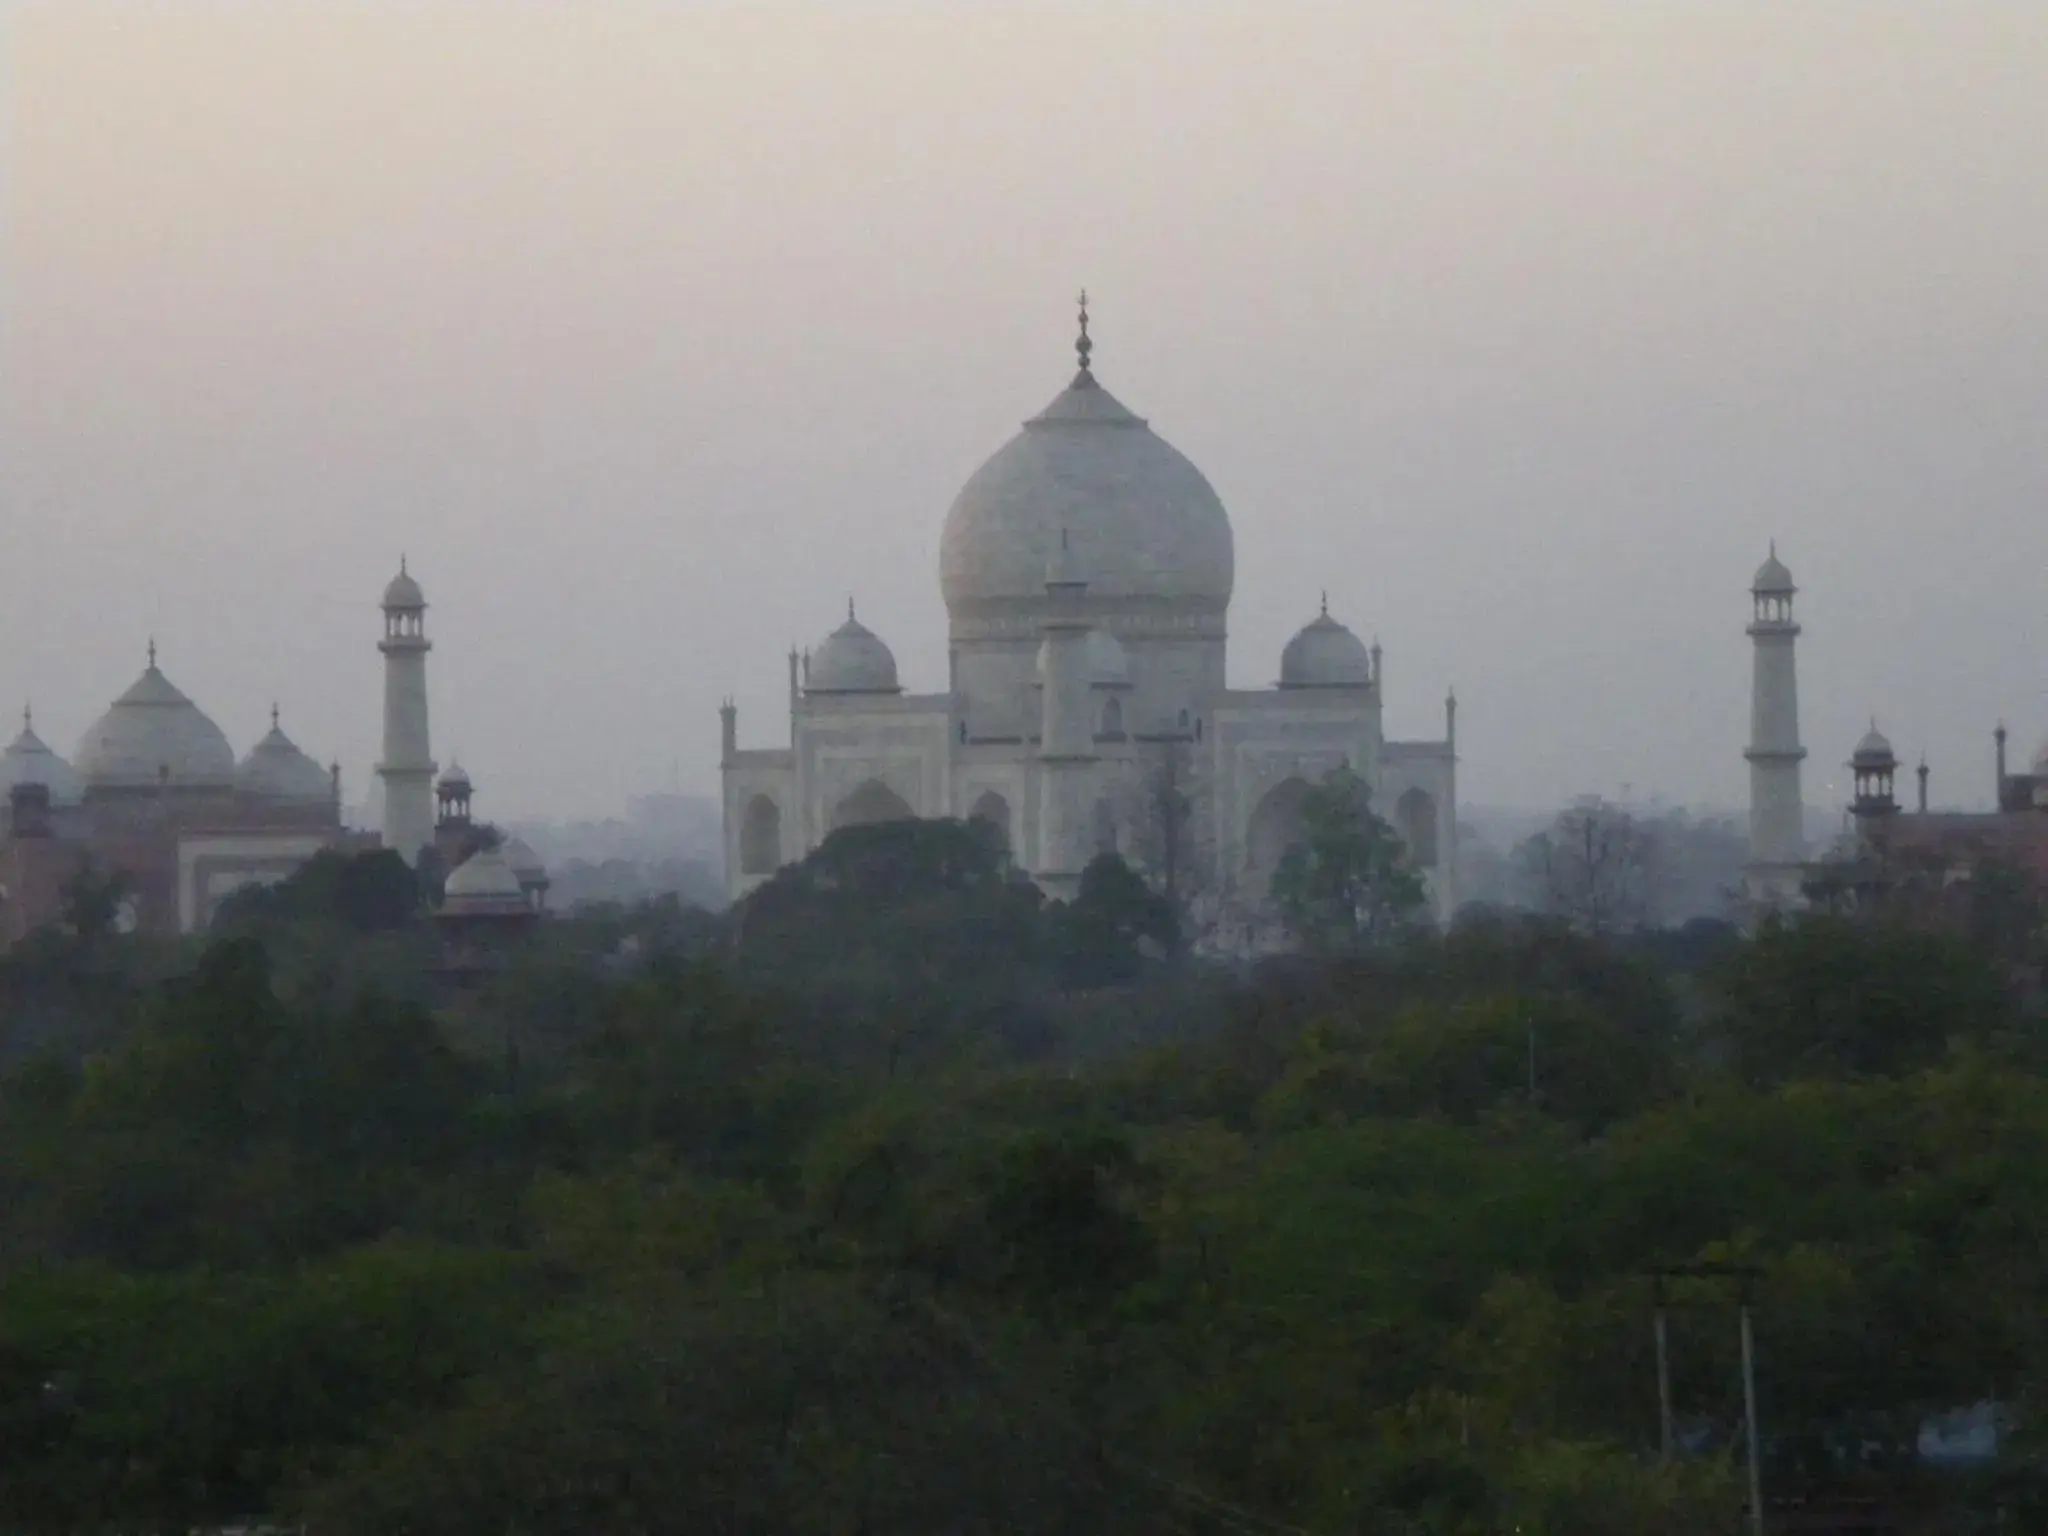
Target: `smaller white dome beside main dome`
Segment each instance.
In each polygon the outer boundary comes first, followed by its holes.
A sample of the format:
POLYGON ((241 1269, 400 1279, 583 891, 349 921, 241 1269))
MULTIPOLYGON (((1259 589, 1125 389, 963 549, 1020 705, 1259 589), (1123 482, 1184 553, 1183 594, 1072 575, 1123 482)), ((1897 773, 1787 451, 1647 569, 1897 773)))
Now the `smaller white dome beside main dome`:
POLYGON ((45 789, 53 806, 77 805, 83 797, 84 783, 71 764, 45 744, 33 729, 31 713, 24 709, 22 731, 0 756, 0 800, 4 800, 17 786, 38 785, 45 789))
POLYGON ((295 745, 283 732, 273 708, 271 730, 246 754, 236 771, 237 788, 247 794, 280 801, 326 805, 334 796, 334 782, 330 772, 295 745))
POLYGON ((805 692, 817 694, 900 693, 896 661, 888 645, 858 621, 849 602, 847 621, 831 633, 809 657, 804 679, 805 692))
POLYGON ((1281 656, 1279 687, 1286 688, 1367 688, 1373 684, 1373 665, 1370 651, 1347 626, 1330 617, 1326 609, 1294 635, 1284 648, 1281 656))
POLYGON ((149 666, 84 735, 76 754, 76 768, 90 788, 131 788, 232 789, 237 767, 234 752, 220 729, 156 667, 153 646, 149 666))

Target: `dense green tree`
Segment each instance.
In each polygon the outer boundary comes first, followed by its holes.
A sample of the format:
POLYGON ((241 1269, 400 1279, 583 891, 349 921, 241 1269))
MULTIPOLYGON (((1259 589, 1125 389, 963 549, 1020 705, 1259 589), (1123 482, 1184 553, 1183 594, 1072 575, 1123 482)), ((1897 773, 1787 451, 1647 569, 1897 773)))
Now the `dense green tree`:
POLYGON ((61 894, 61 928, 82 945, 91 945, 105 940, 117 933, 123 906, 131 895, 130 880, 118 871, 108 871, 88 861, 81 864, 66 881, 61 894))
POLYGON ((323 850, 276 884, 247 886, 225 898, 214 915, 213 929, 220 934, 249 931, 281 923, 327 924, 357 934, 402 928, 415 921, 422 907, 421 881, 404 860, 390 849, 351 853, 323 850))
POLYGON ((1940 1063, 1954 1043, 1990 1041, 2007 1035, 2014 1016, 2003 978, 1983 953, 1947 933, 1915 925, 1864 922, 1823 916, 1767 926, 1755 941, 1732 954, 1713 979, 1723 1007, 1719 1023, 1736 1069, 1752 1082, 1769 1083, 1805 1076, 1896 1074, 1940 1063))
POLYGON ((1047 914, 1061 979, 1071 986, 1090 987, 1130 981, 1138 975, 1147 950, 1163 959, 1178 947, 1178 921, 1173 905, 1114 852, 1096 856, 1083 871, 1074 901, 1047 914))
POLYGON ((1348 769, 1337 769, 1305 794, 1300 811, 1301 837, 1286 849, 1272 878, 1271 894, 1294 937, 1312 950, 1325 953, 1351 953, 1399 934, 1422 910, 1426 898, 1423 883, 1411 865, 1398 833, 1372 810, 1369 784, 1348 769))
MULTIPOLYGON (((335 906, 240 923, 160 977, 120 937, 9 956, 0 1001, 118 971, 121 1024, 60 1050, 31 1042, 0 1073, 0 1532, 165 1528, 272 1519, 315 1531, 1234 1531, 1731 1533, 1741 1527, 1736 1289, 1721 1279, 1675 1281, 1666 1293, 1678 1409, 1714 1450, 1659 1467, 1650 1268, 1709 1259, 1749 1265, 1773 1493, 1872 1492, 1957 1506, 1976 1495, 1909 1465, 1925 1417, 1988 1397, 2024 1408, 2048 1383, 2048 1091, 2002 925, 1908 932, 1873 920, 1606 938, 1533 916, 1473 916, 1445 934, 1360 927, 1317 952, 1232 969, 1135 963, 1158 940, 1156 897, 1109 859, 1070 905, 1046 908, 973 828, 920 823, 850 831, 750 899, 728 930, 623 910, 565 922, 489 983, 451 987, 411 947, 416 926, 352 928, 335 906)), ((2011 1529, 2029 1529, 2024 1450, 1982 1493, 2011 1529)))

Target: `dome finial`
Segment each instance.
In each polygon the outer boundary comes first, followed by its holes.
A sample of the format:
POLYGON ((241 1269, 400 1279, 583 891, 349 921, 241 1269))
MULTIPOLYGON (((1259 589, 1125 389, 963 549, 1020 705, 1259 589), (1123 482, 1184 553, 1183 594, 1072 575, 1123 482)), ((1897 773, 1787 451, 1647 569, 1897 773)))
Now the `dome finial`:
POLYGON ((25 732, 32 731, 32 703, 25 701, 22 711, 23 728, 25 732))
POLYGON ((1328 616, 1328 607, 1327 590, 1325 589, 1321 592, 1319 606, 1320 610, 1320 614, 1323 618, 1328 616))
POLYGON ((147 644, 147 660, 149 668, 153 670, 157 664, 157 643, 152 635, 147 644))
POLYGON ((1091 377, 1091 356, 1093 345, 1089 335, 1089 320, 1087 291, 1083 288, 1079 293, 1078 306, 1079 327, 1076 348, 1080 373, 1084 377, 1091 377))
POLYGON ((849 623, 856 622, 856 616, 855 599, 850 593, 847 600, 847 619, 849 623))
POLYGON ((278 730, 280 723, 280 712, 278 704, 274 699, 270 709, 270 713, 273 730, 278 730))

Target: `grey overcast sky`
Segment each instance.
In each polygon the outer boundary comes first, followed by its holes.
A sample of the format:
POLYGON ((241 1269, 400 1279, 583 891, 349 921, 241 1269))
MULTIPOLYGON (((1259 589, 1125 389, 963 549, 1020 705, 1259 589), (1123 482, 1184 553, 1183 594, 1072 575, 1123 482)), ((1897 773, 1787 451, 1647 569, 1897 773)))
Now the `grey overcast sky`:
POLYGON ((1747 715, 1746 583, 1772 535, 1803 586, 1802 696, 1815 803, 1873 711, 1905 755, 1930 754, 1938 802, 1988 796, 1991 725, 2007 716, 2022 754, 2048 733, 2048 4, 1854 3, 1136 4, 101 4, 67 0, 5 12, 0 94, 0 701, 33 697, 39 729, 65 752, 160 640, 165 670, 246 748, 276 697, 289 731, 363 792, 380 722, 375 600, 403 550, 429 593, 436 754, 461 753, 488 815, 605 813, 639 790, 715 785, 718 699, 736 695, 744 740, 779 738, 785 649, 829 630, 852 592, 916 689, 944 686, 936 540, 953 492, 1071 373, 1072 291, 1092 291, 1099 376, 1208 473, 1235 519, 1232 680, 1261 686, 1316 600, 1387 647, 1390 732, 1433 733, 1456 684, 1468 801, 1542 806, 1586 790, 1740 804, 1747 715))

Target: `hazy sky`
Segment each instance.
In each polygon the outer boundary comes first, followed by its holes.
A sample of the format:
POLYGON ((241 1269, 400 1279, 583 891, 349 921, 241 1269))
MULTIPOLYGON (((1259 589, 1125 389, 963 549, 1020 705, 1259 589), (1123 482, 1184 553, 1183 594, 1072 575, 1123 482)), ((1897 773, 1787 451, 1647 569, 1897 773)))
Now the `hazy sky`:
POLYGON ((1467 800, 1543 805, 1589 789, 1741 803, 1748 682, 1746 582, 1773 534, 1802 584, 1802 688, 1816 802, 1873 710, 1904 754, 1930 753, 1937 801, 1988 796, 1990 726, 2007 716, 2022 756, 2048 731, 2048 5, 1838 3, 850 5, 62 4, 0 20, 0 702, 34 696, 39 729, 64 752, 160 641, 165 670, 246 748, 276 696, 290 732, 362 791, 379 742, 378 595, 403 550, 429 593, 435 747, 473 770, 481 815, 606 812, 638 789, 715 784, 718 699, 737 695, 743 740, 782 738, 783 651, 832 627, 851 590, 916 689, 944 686, 936 540, 954 490, 1071 373, 1072 290, 1091 289, 1100 377, 1209 474, 1235 520, 1232 681, 1262 686, 1324 586, 1336 615, 1386 644, 1390 733, 1433 734, 1456 684, 1467 800))

